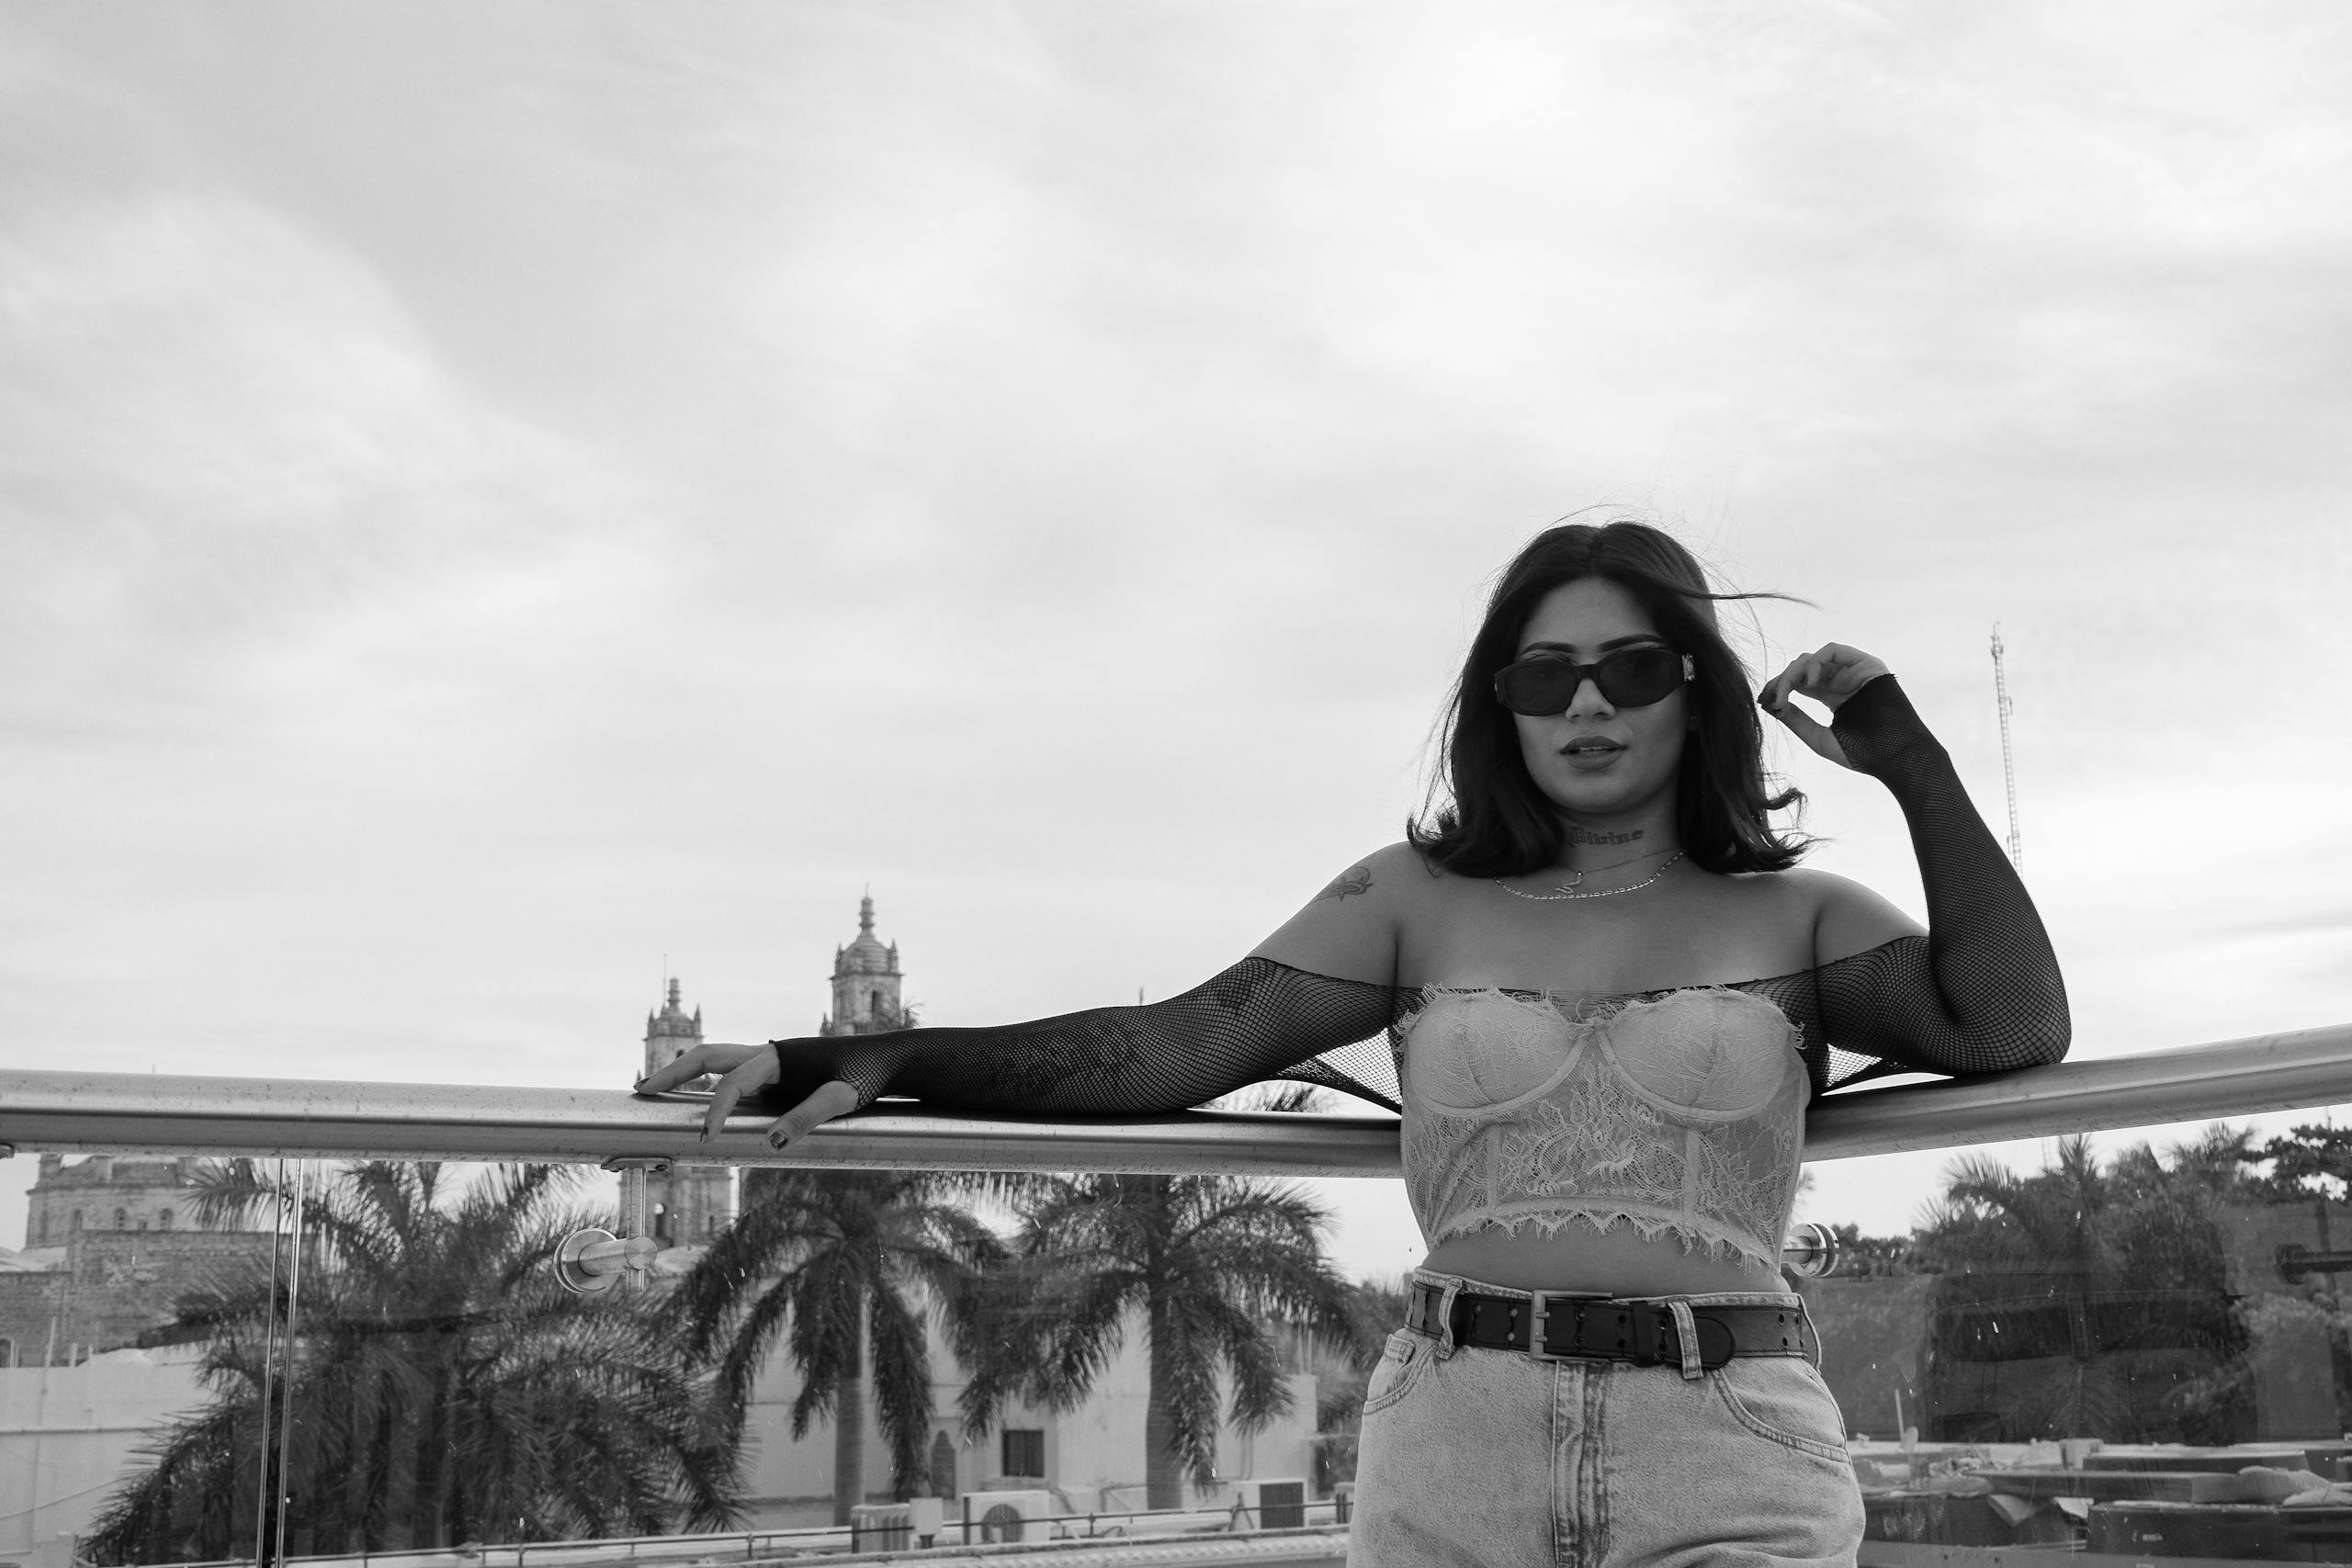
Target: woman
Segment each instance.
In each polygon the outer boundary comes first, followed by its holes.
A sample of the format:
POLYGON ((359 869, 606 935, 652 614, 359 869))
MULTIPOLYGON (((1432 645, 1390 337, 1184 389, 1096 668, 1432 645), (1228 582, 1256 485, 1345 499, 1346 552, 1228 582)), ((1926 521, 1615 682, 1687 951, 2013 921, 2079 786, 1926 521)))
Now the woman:
POLYGON ((2051 945, 2021 883, 1883 662, 1835 643, 1788 665, 1755 699, 1817 754, 1885 781, 1907 816, 1928 898, 1928 930, 1850 880, 1794 867, 1802 849, 1774 831, 1760 759, 1761 728, 1699 565, 1663 532, 1623 522, 1549 529, 1507 568, 1465 662, 1445 743, 1451 806, 1343 874, 1244 961, 1183 998, 1012 1026, 700 1048, 639 1086, 647 1093, 719 1070, 712 1130, 743 1095, 781 1095, 777 1146, 888 1090, 946 1106, 1076 1111, 1174 1111, 1272 1075, 1364 1087, 1317 1055, 1387 1031, 1401 1087, 1405 1179, 1430 1249, 1367 1394, 1350 1561, 1361 1564, 1850 1563, 1862 1530, 1861 1506, 1808 1322, 1775 1267, 1799 1172, 1804 1108, 1811 1095, 1883 1066, 1974 1073, 2057 1061, 2070 1039, 2064 993, 2051 945), (1833 710, 1825 727, 1790 701, 1799 694, 1833 710))

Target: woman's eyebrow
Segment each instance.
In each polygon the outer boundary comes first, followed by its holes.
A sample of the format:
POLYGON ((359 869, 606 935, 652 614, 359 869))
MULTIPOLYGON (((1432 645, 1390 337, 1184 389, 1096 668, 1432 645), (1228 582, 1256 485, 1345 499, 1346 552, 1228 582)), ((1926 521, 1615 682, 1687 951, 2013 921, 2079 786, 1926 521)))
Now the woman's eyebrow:
MULTIPOLYGON (((1664 640, 1657 633, 1635 635, 1610 639, 1598 645, 1597 652, 1604 654, 1624 647, 1649 644, 1662 645, 1664 640)), ((1555 651, 1574 655, 1577 650, 1575 645, 1556 642, 1536 642, 1526 645, 1521 653, 1539 651, 1555 651)))

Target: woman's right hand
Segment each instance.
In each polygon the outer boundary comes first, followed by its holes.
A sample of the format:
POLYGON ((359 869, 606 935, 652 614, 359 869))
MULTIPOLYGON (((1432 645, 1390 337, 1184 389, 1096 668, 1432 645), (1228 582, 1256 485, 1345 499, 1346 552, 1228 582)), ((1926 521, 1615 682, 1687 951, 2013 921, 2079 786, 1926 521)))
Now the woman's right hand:
MULTIPOLYGON (((707 1142, 724 1129, 727 1121, 743 1097, 764 1091, 781 1081, 780 1059, 775 1045, 697 1044, 633 1086, 635 1094, 657 1095, 709 1074, 721 1075, 706 1114, 702 1140, 707 1142)), ((781 1150, 816 1126, 858 1108, 858 1093, 853 1086, 835 1077, 821 1084, 766 1130, 770 1145, 781 1150)))

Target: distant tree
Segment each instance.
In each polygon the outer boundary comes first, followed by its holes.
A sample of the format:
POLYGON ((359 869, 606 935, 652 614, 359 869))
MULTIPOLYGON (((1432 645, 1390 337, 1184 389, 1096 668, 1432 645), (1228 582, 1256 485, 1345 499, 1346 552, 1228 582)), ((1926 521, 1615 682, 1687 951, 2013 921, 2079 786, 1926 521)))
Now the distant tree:
MULTIPOLYGON (((670 1347, 673 1329, 641 1296, 573 1297, 553 1280, 549 1260, 564 1235, 598 1219, 566 1203, 573 1181, 566 1168, 503 1165, 456 1189, 439 1165, 369 1161, 335 1172, 303 1201, 307 1245, 292 1368, 277 1367, 272 1404, 295 1425, 288 1471, 289 1551, 354 1553, 494 1542, 721 1528, 736 1519, 735 1448, 703 1430, 700 1391, 670 1347)), ((247 1273, 181 1302, 178 1328, 202 1337, 210 1404, 158 1437, 150 1464, 130 1476, 103 1510, 85 1545, 95 1562, 125 1562, 230 1558, 253 1551, 261 1465, 276 1461, 261 1452, 264 1336, 268 1320, 286 1304, 266 1276, 247 1273)), ((288 1199, 242 1159, 200 1171, 198 1213, 214 1222, 288 1199)))
POLYGON ((1091 1175, 1053 1179, 1022 1202, 1018 1262, 992 1276, 987 1340, 958 1347, 971 1375, 964 1397, 967 1428, 985 1429, 1001 1400, 1017 1393, 1051 1408, 1069 1408, 1083 1397, 1121 1345, 1131 1314, 1141 1321, 1148 1364, 1145 1433, 1146 1501, 1154 1509, 1182 1506, 1185 1479, 1204 1487, 1215 1481, 1219 1372, 1231 1378, 1231 1418, 1245 1429, 1261 1427, 1290 1407, 1283 1364, 1283 1325, 1346 1340, 1349 1331, 1347 1292, 1322 1252, 1328 1213, 1288 1186, 1226 1177, 1091 1175))
POLYGON ((1289 1080, 1250 1085, 1205 1102, 1204 1110, 1289 1114, 1319 1114, 1335 1108, 1340 1097, 1313 1084, 1289 1080))
POLYGON ((1895 1237, 1863 1235, 1856 1224, 1832 1224, 1831 1229, 1837 1239, 1836 1274, 1840 1277, 1884 1277, 1904 1275, 1920 1271, 1915 1261, 1913 1239, 1907 1236, 1895 1237))
MULTIPOLYGON (((891 1459, 893 1497, 913 1497, 925 1483, 932 1410, 926 1315, 934 1305, 947 1312, 952 1330, 976 1309, 979 1272, 1006 1256, 1002 1244, 964 1201, 1006 1185, 972 1176, 908 1171, 754 1169, 745 1179, 741 1214, 679 1283, 674 1299, 689 1359, 713 1367, 718 1409, 730 1438, 739 1432, 754 1379, 781 1337, 802 1381, 792 1408, 792 1436, 805 1437, 812 1419, 831 1416, 834 1427, 834 1521, 847 1524, 851 1506, 865 1500, 864 1448, 869 1376, 891 1459)), ((967 1330, 958 1339, 985 1348, 985 1339, 967 1330)))
POLYGON ((2262 1196, 2277 1202, 2322 1198, 2341 1201, 2352 1188, 2352 1129, 2303 1123, 2256 1148, 2246 1146, 2238 1156, 2245 1165, 2267 1164, 2271 1168, 2267 1175, 2250 1175, 2249 1186, 2262 1196))

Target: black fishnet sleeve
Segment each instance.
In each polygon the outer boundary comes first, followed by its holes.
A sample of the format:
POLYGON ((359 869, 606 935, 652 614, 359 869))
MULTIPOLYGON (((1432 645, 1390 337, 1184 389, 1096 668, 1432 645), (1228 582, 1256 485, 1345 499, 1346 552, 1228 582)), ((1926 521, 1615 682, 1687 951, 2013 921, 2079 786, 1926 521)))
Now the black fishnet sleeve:
POLYGON ((772 1093, 789 1106, 829 1080, 847 1081, 857 1092, 861 1109, 886 1092, 951 1109, 1090 1114, 1133 1114, 1181 1111, 1259 1081, 1281 1076, 1340 1088, 1395 1109, 1394 1101, 1311 1057, 1382 1033, 1393 1021, 1395 990, 1391 986, 1331 978, 1252 956, 1184 994, 1153 1004, 1098 1009, 1020 1024, 990 1028, 926 1027, 874 1034, 801 1038, 775 1042, 783 1080, 772 1093))
MULTIPOLYGON (((1825 1043, 1832 1053, 1880 1058, 1904 1068, 1958 1074, 1995 1072, 2057 1062, 2068 1051, 2072 1027, 2063 979, 2048 934, 2015 867, 1974 808, 1944 749, 1924 725, 1892 674, 1871 680, 1838 708, 1832 728, 1852 764, 1887 784, 1907 818, 1928 908, 1929 935, 1904 938, 1816 967, 1814 976, 1825 1043)), ((1823 1076, 1844 1079, 1869 1074, 1833 1070, 1823 1076)))

